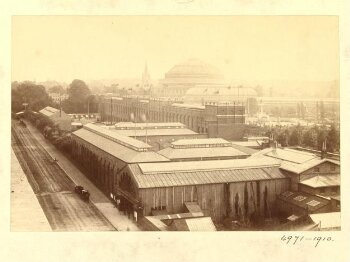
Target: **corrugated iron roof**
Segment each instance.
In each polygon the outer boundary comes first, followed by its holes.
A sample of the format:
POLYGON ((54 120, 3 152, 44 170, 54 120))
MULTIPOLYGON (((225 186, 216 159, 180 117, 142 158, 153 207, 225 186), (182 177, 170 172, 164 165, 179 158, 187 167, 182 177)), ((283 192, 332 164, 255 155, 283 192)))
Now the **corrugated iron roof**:
POLYGON ((216 160, 202 161, 174 162, 164 163, 158 163, 140 164, 140 167, 143 173, 163 172, 186 171, 190 172, 197 171, 217 170, 226 169, 245 169, 263 167, 280 166, 279 162, 271 158, 266 158, 265 158, 251 159, 253 158, 243 159, 216 160))
POLYGON ((321 174, 307 179, 300 182, 300 184, 306 185, 315 188, 323 187, 336 186, 340 186, 340 175, 338 174, 331 174, 327 175, 325 174, 321 174))
POLYGON ((75 136, 85 141, 119 159, 127 163, 153 162, 169 161, 168 159, 160 155, 155 152, 149 151, 141 152, 125 146, 113 141, 106 138, 88 130, 83 128, 73 132, 73 137, 75 136))
MULTIPOLYGON (((152 172, 143 172, 143 169, 150 171, 149 169, 145 168, 145 164, 134 164, 128 166, 133 176, 133 178, 139 188, 147 188, 168 187, 205 184, 228 183, 261 180, 282 179, 287 178, 279 171, 278 166, 272 165, 268 167, 267 165, 259 167, 235 167, 220 169, 213 168, 203 169, 175 170, 171 171, 158 169, 159 170, 152 169, 152 172)), ((154 165, 158 165, 158 163, 151 163, 150 166, 154 165)), ((181 162, 177 162, 181 165, 186 163, 181 162)), ((205 162, 197 161, 203 164, 205 162)))

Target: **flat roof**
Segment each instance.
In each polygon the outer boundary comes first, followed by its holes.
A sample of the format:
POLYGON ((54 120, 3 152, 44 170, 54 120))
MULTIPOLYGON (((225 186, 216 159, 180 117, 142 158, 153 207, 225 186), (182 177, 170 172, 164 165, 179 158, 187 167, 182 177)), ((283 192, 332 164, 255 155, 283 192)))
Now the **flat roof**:
POLYGON ((336 186, 340 186, 340 175, 338 174, 328 174, 330 175, 324 174, 322 174, 309 178, 298 183, 315 188, 326 187, 336 186))
POLYGON ((234 165, 231 163, 230 165, 226 165, 225 168, 220 169, 212 166, 222 162, 239 162, 242 160, 222 160, 218 161, 202 161, 179 162, 169 162, 171 169, 165 165, 158 165, 162 163, 145 163, 128 165, 134 180, 139 188, 154 188, 193 185, 229 183, 261 180, 286 179, 286 176, 281 173, 278 167, 272 164, 268 165, 267 163, 261 165, 257 164, 252 166, 245 166, 241 164, 234 165), (208 162, 212 162, 209 168, 208 162), (187 167, 186 171, 183 166, 187 167))

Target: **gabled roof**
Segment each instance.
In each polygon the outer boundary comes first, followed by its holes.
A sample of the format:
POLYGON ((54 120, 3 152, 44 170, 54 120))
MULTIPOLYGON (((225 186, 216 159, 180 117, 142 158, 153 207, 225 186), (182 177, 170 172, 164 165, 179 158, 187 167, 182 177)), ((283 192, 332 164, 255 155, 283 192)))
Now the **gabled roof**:
POLYGON ((336 165, 340 165, 339 161, 328 159, 323 159, 317 158, 319 159, 313 159, 304 163, 300 164, 291 163, 287 162, 282 162, 280 168, 287 171, 298 174, 302 173, 308 170, 326 162, 332 163, 336 165))
POLYGON ((335 160, 327 159, 322 159, 316 155, 311 153, 306 152, 287 148, 266 148, 251 155, 250 159, 251 158, 267 157, 275 159, 279 161, 281 165, 281 169, 294 173, 299 174, 305 171, 323 163, 328 162, 338 165, 341 163, 335 160))
POLYGON ((119 134, 110 130, 104 128, 95 124, 90 123, 83 126, 84 129, 88 130, 93 133, 95 133, 110 140, 125 146, 132 148, 136 150, 141 149, 147 150, 147 149, 151 148, 151 146, 141 141, 125 136, 119 134))
POLYGON ((39 111, 42 114, 48 117, 49 117, 56 113, 60 111, 61 110, 51 107, 48 106, 39 111))
POLYGON ((315 188, 326 187, 336 186, 340 186, 340 175, 338 174, 331 174, 327 175, 321 174, 323 175, 318 175, 311 178, 309 178, 298 183, 315 188))
POLYGON ((118 143, 117 140, 112 140, 107 137, 101 135, 85 128, 81 128, 73 133, 73 137, 75 136, 98 148, 115 157, 127 163, 135 163, 150 162, 154 162, 169 161, 168 159, 160 155, 155 152, 149 151, 138 151, 132 148, 122 144, 118 143))
POLYGON ((260 180, 283 179, 287 178, 278 170, 278 164, 274 163, 267 159, 263 159, 263 161, 257 161, 253 162, 244 160, 239 159, 235 160, 200 161, 178 162, 170 162, 166 165, 162 163, 146 163, 129 165, 132 176, 138 188, 148 188, 167 187, 191 185, 229 183, 260 180))
POLYGON ((287 161, 292 163, 299 164, 306 162, 313 159, 317 159, 318 157, 317 155, 310 153, 291 149, 287 148, 274 148, 270 147, 262 150, 251 156, 253 157, 266 156, 270 157, 284 161, 287 161))

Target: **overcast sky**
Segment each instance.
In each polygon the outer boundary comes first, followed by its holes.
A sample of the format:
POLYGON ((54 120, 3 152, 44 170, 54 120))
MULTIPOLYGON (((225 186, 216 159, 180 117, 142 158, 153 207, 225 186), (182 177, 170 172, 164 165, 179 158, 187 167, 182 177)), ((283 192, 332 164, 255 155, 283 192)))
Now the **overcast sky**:
POLYGON ((300 80, 323 81, 335 80, 339 78, 338 21, 336 17, 326 16, 279 16, 275 17, 259 16, 166 16, 35 16, 15 16, 12 22, 12 80, 34 80, 38 81, 53 80, 69 82, 76 78, 84 80, 119 78, 140 78, 146 61, 152 79, 162 78, 172 66, 189 58, 198 58, 219 68, 227 79, 250 80, 300 80))

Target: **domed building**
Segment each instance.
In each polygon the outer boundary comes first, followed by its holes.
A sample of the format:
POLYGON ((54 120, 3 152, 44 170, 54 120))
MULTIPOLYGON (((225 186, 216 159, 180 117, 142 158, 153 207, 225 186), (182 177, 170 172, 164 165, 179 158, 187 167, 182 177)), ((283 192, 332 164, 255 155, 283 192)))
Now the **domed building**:
POLYGON ((165 75, 164 79, 161 81, 163 89, 163 95, 166 96, 176 97, 180 97, 184 96, 187 90, 191 88, 195 87, 199 85, 214 85, 223 84, 224 80, 223 76, 218 69, 197 59, 190 59, 187 61, 176 65, 168 71, 165 75))

